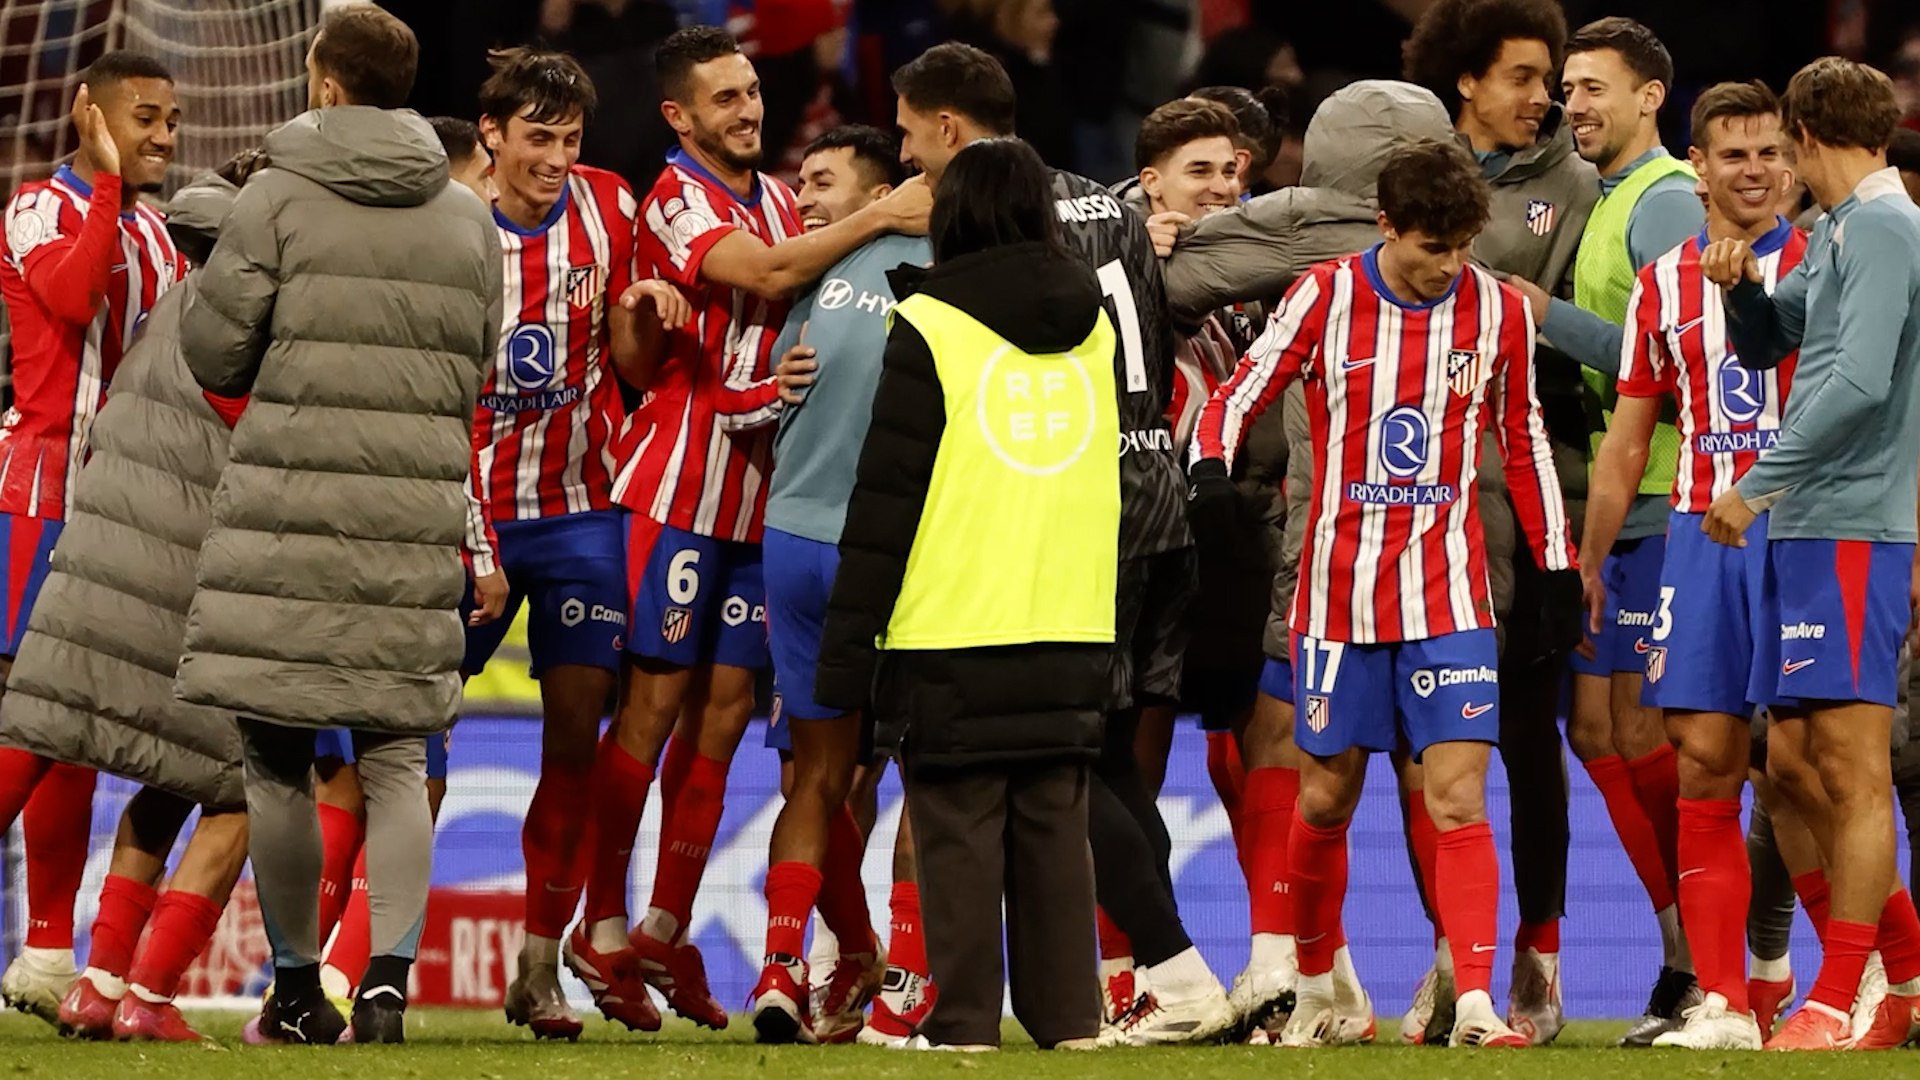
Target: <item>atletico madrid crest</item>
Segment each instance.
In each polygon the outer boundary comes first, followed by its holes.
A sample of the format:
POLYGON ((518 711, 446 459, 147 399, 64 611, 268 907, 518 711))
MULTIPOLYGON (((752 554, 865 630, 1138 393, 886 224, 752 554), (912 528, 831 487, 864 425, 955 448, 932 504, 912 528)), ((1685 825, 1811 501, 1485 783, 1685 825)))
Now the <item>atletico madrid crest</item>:
POLYGON ((665 612, 661 626, 661 636, 667 644, 675 644, 684 639, 690 629, 691 621, 691 610, 684 607, 670 607, 665 612))
POLYGON ((1663 646, 1654 646, 1648 649, 1647 657, 1646 680, 1650 683, 1658 683, 1664 674, 1665 662, 1667 655, 1667 649, 1663 646))
POLYGON ((1528 202, 1526 213, 1526 225, 1534 235, 1543 237, 1552 232, 1556 219, 1556 208, 1554 204, 1545 200, 1533 199, 1528 202))
POLYGON ((1471 395, 1481 380, 1480 353, 1470 350, 1450 350, 1447 359, 1447 374, 1450 387, 1454 393, 1464 396, 1471 395))
POLYGON ((589 306, 602 289, 602 271, 598 265, 569 267, 566 279, 566 290, 569 302, 572 306, 583 308, 589 306))
POLYGON ((1307 699, 1306 722, 1309 730, 1316 734, 1323 732, 1329 724, 1329 698, 1319 695, 1309 695, 1307 699))

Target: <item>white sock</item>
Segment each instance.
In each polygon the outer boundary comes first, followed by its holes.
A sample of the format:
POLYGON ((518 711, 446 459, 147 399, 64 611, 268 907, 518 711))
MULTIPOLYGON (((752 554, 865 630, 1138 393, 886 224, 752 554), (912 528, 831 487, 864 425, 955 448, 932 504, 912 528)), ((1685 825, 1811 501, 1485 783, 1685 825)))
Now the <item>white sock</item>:
POLYGON ((1129 956, 1109 959, 1103 957, 1099 962, 1099 975, 1103 987, 1108 980, 1119 974, 1133 970, 1135 966, 1134 958, 1129 956))
POLYGON ((672 914, 656 907, 650 907, 641 921, 640 928, 643 933, 659 942, 670 944, 675 942, 681 929, 677 918, 672 914))
POLYGON ((1296 985, 1296 992, 1299 997, 1316 997, 1331 1002, 1334 996, 1334 973, 1330 970, 1316 975, 1301 974, 1296 985))
POLYGON ((811 972, 824 973, 833 967, 840 953, 839 942, 836 936, 826 925, 816 907, 811 921, 812 931, 812 938, 807 955, 807 961, 811 972))
POLYGON ((524 937, 521 955, 521 964, 523 968, 543 965, 550 966, 558 966, 560 939, 539 936, 529 933, 524 937))
POLYGON ((1438 972, 1451 976, 1454 971, 1454 963, 1448 939, 1443 936, 1437 940, 1435 947, 1435 967, 1438 972))
POLYGON ((1256 933, 1252 935, 1248 969, 1262 970, 1295 968, 1297 961, 1296 941, 1292 935, 1269 933, 1256 933))
POLYGON ((1680 966, 1679 960, 1685 950, 1684 937, 1680 927, 1677 905, 1671 905, 1656 912, 1661 935, 1664 966, 1677 970, 1690 970, 1690 966, 1684 969, 1680 966))
POLYGON ((82 974, 103 997, 116 1001, 125 996, 129 987, 124 979, 96 967, 88 967, 82 974))
POLYGON ((1793 973, 1789 954, 1775 959, 1764 959, 1749 953, 1749 979, 1776 983, 1791 981, 1793 973))
POLYGON ((1906 997, 1920 996, 1920 976, 1901 983, 1889 983, 1888 994, 1906 997))
POLYGON ((1148 969, 1152 984, 1166 991, 1168 996, 1176 998, 1194 996, 1217 984, 1217 980, 1196 947, 1191 947, 1148 969))
POLYGON ((624 915, 597 920, 589 928, 589 942, 594 951, 601 953, 613 953, 628 948, 628 929, 624 915))
POLYGON ((149 1004, 164 1004, 172 1001, 170 997, 153 992, 138 984, 134 984, 129 987, 129 992, 138 999, 149 1004))
POLYGON ((45 948, 28 946, 21 949, 18 959, 44 971, 55 971, 70 972, 74 966, 74 956, 72 948, 45 948))

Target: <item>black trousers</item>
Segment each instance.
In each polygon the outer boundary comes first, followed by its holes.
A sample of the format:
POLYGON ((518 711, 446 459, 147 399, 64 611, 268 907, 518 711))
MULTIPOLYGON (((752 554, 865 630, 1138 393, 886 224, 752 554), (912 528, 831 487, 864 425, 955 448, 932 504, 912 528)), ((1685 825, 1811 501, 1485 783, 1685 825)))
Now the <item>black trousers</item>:
POLYGON ((1012 1005, 1017 1018, 1040 1047, 1097 1035, 1100 1022, 1092 865, 1088 849, 1089 762, 1081 760, 986 764, 968 767, 917 767, 908 742, 906 791, 918 860, 925 942, 930 970, 941 996, 921 1031, 935 1044, 999 1045, 1003 989, 1010 973, 1012 1005), (1002 944, 1002 902, 1006 913, 1004 963, 1002 944))

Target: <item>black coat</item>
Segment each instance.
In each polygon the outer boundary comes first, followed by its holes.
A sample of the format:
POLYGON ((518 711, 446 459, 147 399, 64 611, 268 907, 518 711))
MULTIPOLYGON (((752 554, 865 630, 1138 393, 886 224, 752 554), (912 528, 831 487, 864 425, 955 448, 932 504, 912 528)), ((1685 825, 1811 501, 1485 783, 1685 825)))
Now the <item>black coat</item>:
MULTIPOLYGON (((875 640, 892 619, 945 429, 945 400, 932 354, 922 335, 905 319, 894 320, 840 545, 841 562, 827 612, 814 698, 824 707, 871 710, 884 742, 904 732, 907 755, 914 764, 941 766, 1065 756, 1093 756, 1110 696, 1110 644, 1046 643, 945 650, 879 651, 875 640)), ((1103 297, 1093 272, 1070 255, 1035 244, 1020 243, 954 259, 926 271, 905 267, 893 274, 896 297, 922 291, 969 314, 1017 347, 1032 353, 1061 353, 1081 344, 1095 327, 1103 297)), ((980 552, 972 565, 951 567, 950 573, 989 576, 1000 561, 1024 558, 1021 552, 980 552)))

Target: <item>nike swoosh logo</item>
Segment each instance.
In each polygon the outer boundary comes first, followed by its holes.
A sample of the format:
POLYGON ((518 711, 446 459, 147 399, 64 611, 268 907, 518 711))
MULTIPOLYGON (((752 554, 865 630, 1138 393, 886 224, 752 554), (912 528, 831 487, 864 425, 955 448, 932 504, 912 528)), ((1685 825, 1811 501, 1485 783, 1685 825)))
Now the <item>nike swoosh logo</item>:
POLYGON ((1311 945, 1325 938, 1327 935, 1324 933, 1308 937, 1302 937, 1297 939, 1297 944, 1302 945, 1311 945))
POLYGON ((1470 703, 1463 705, 1461 713, 1463 719, 1472 720, 1484 715, 1494 708, 1494 703, 1489 703, 1477 706, 1470 703))
POLYGON ((1674 331, 1676 335, 1684 334, 1689 330, 1699 325, 1705 321, 1706 316, 1703 315, 1680 325, 1676 326, 1674 331))
POLYGON ((1817 658, 1809 658, 1801 660, 1784 662, 1782 666, 1782 674, 1791 675, 1812 665, 1816 662, 1817 658))
POLYGON ((1496 952, 1497 946, 1493 945, 1479 945, 1477 944, 1472 946, 1471 951, 1476 954, 1496 952))
POLYGON ((1359 359, 1346 359, 1342 361, 1341 368, 1344 371, 1349 371, 1371 365, 1375 359, 1374 357, 1359 359))
POLYGON ((1692 875, 1704 872, 1704 868, 1694 868, 1681 871, 1677 876, 1677 880, 1683 880, 1692 875))
POLYGON ((1636 653, 1645 654, 1650 650, 1646 640, 1637 638, 1634 642, 1633 649, 1636 653))

